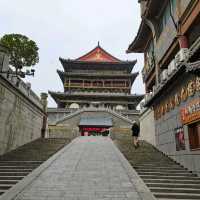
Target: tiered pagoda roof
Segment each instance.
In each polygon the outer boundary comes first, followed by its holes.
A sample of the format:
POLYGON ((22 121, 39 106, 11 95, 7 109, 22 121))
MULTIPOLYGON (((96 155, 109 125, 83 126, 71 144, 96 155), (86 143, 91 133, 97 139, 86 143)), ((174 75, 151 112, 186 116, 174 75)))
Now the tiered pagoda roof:
MULTIPOLYGON (((90 79, 97 80, 125 80, 130 81, 131 86, 127 85, 123 86, 122 89, 129 90, 139 73, 131 73, 132 70, 137 61, 136 60, 132 61, 123 61, 113 56, 107 52, 98 44, 93 50, 77 59, 66 59, 60 58, 61 64, 63 65, 64 71, 57 70, 57 71, 64 85, 66 80, 67 79, 75 79, 86 80, 90 79), (107 72, 105 73, 101 73, 102 70, 107 72)), ((55 92, 49 91, 49 93, 56 102, 58 104, 71 101, 78 102, 84 102, 84 101, 88 102, 92 101, 117 102, 122 102, 127 103, 131 105, 136 105, 143 99, 143 95, 133 95, 129 93, 115 93, 117 94, 106 92, 106 95, 103 91, 99 92, 100 88, 95 92, 73 91, 73 92, 69 90, 64 92, 55 92)), ((112 91, 112 88, 109 89, 112 91)))
POLYGON ((59 58, 60 61, 63 66, 64 70, 67 71, 70 69, 87 69, 91 67, 95 68, 96 69, 127 69, 127 70, 130 74, 132 70, 137 61, 136 60, 130 61, 123 61, 113 56, 107 52, 101 47, 98 44, 98 46, 93 49, 93 50, 81 57, 77 59, 69 59, 59 58))

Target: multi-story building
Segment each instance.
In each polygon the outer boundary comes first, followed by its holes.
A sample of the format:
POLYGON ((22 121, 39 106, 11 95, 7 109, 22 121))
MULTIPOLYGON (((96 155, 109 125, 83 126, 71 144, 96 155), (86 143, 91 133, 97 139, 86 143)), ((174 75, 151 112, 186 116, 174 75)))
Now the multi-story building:
POLYGON ((142 21, 136 37, 129 47, 128 52, 144 53, 144 58, 143 79, 146 89, 146 98, 145 106, 149 108, 153 108, 154 113, 156 146, 161 150, 186 167, 200 174, 200 110, 200 97, 200 82, 199 74, 200 64, 200 0, 140 0, 142 21))
POLYGON ((63 116, 73 115, 78 112, 83 111, 82 113, 87 111, 88 112, 92 110, 93 114, 91 117, 87 117, 87 120, 81 118, 81 119, 75 122, 75 126, 79 127, 81 132, 84 132, 81 130, 99 130, 100 125, 103 129, 105 123, 111 124, 109 119, 112 119, 113 114, 124 119, 128 120, 129 124, 133 120, 137 118, 139 113, 136 109, 136 107, 143 97, 142 95, 131 94, 132 85, 139 73, 131 73, 136 62, 137 61, 122 61, 111 55, 98 45, 97 47, 85 55, 75 60, 59 58, 64 69, 64 71, 57 71, 62 81, 64 88, 64 92, 49 92, 52 97, 57 103, 57 108, 51 109, 48 110, 49 122, 55 122, 55 118, 58 122, 63 116), (103 113, 98 119, 94 120, 95 119, 100 111, 110 113, 107 117, 111 117, 106 121, 103 113))

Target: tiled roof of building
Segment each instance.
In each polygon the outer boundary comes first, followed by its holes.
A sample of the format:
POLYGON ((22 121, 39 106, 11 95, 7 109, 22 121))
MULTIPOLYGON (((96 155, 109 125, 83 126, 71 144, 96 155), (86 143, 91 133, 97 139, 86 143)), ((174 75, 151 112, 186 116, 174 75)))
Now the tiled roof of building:
POLYGON ((119 62, 117 63, 121 62, 121 60, 115 57, 103 49, 99 44, 99 42, 97 47, 96 47, 92 50, 86 54, 82 56, 75 60, 77 61, 92 62, 90 61, 95 62, 119 62))

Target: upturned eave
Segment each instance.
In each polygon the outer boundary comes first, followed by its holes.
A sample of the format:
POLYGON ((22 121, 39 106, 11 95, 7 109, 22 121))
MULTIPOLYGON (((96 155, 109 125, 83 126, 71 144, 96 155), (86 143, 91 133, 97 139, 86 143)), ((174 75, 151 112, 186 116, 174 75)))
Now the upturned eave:
POLYGON ((146 23, 145 24, 145 20, 142 20, 137 34, 135 38, 131 44, 129 46, 127 51, 125 52, 130 53, 143 53, 145 50, 145 48, 149 40, 149 36, 152 34, 150 29, 146 23))
POLYGON ((49 91, 49 93, 55 101, 56 98, 58 102, 58 99, 61 99, 69 97, 74 98, 79 97, 86 98, 84 97, 90 98, 94 97, 97 98, 101 97, 106 98, 110 98, 108 99, 112 98, 115 99, 122 98, 128 100, 138 100, 139 103, 144 97, 144 95, 140 94, 136 94, 122 95, 104 94, 97 94, 93 93, 95 94, 87 93, 89 94, 85 93, 86 94, 80 93, 82 94, 75 93, 71 93, 57 92, 49 91))
POLYGON ((142 15, 142 19, 137 35, 133 41, 129 46, 127 51, 125 52, 130 53, 144 53, 146 47, 149 39, 149 35, 153 33, 152 32, 151 30, 145 21, 146 21, 146 19, 150 21, 153 19, 153 20, 157 20, 160 16, 163 11, 163 10, 167 4, 168 0, 148 0, 146 6, 145 12, 142 15))
MULTIPOLYGON (((57 70, 57 72, 59 76, 63 83, 64 85, 65 77, 66 77, 87 78, 101 78, 102 80, 102 74, 94 74, 78 73, 80 74, 74 73, 67 73, 63 71, 57 70)), ((123 74, 116 74, 118 75, 110 74, 104 74, 103 78, 112 78, 117 79, 124 78, 131 79, 131 83, 132 85, 139 74, 139 72, 135 72, 137 73, 123 74)))
POLYGON ((129 73, 130 72, 132 71, 134 67, 137 62, 137 60, 130 61, 112 62, 96 62, 80 61, 68 59, 60 58, 59 59, 65 71, 69 70, 70 69, 88 69, 96 69, 94 68, 101 69, 114 69, 112 70, 119 69, 127 69, 129 73))

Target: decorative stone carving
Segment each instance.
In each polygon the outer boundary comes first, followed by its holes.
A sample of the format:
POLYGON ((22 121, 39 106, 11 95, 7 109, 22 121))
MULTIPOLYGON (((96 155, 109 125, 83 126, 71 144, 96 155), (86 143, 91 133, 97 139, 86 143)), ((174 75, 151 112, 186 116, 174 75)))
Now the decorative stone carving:
POLYGON ((189 96, 193 96, 195 93, 195 88, 196 90, 195 85, 195 81, 193 80, 189 82, 188 85, 187 89, 188 95, 189 96))
POLYGON ((196 91, 200 91, 200 77, 197 77, 196 80, 196 91))
POLYGON ((181 96, 181 101, 186 101, 186 100, 188 97, 188 91, 186 87, 184 87, 181 89, 180 98, 181 96))

